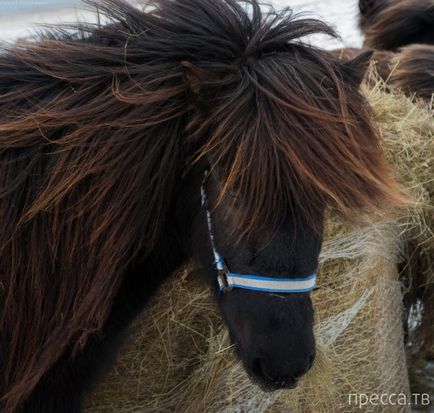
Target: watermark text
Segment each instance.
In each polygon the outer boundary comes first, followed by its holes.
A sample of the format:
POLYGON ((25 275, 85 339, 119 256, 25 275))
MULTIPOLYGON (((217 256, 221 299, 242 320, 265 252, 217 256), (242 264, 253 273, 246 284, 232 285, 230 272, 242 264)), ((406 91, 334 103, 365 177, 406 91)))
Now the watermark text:
POLYGON ((428 393, 414 393, 410 394, 400 393, 373 393, 369 394, 363 393, 349 393, 348 400, 349 405, 356 406, 362 409, 369 406, 429 406, 432 401, 428 393))

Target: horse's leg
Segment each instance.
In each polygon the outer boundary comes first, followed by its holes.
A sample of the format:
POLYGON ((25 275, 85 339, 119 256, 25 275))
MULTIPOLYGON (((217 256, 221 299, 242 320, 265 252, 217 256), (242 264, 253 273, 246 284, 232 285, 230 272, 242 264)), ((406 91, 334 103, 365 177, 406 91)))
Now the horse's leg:
POLYGON ((154 265, 148 260, 146 265, 127 274, 116 298, 110 315, 101 333, 91 338, 82 351, 73 357, 69 354, 65 354, 50 371, 48 371, 19 411, 19 413, 76 413, 81 412, 84 397, 92 390, 96 383, 110 368, 114 363, 118 351, 126 334, 127 328, 146 303, 148 299, 161 283, 180 263, 179 259, 168 265, 167 259, 163 265, 159 263, 154 265))

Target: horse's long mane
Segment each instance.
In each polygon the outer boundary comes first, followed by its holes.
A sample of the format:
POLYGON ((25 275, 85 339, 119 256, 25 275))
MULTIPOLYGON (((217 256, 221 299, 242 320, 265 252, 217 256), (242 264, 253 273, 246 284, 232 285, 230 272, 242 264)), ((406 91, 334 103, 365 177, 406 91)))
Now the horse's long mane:
POLYGON ((97 6, 110 22, 104 26, 84 24, 52 31, 33 41, 21 41, 0 53, 0 207, 2 222, 0 237, 0 371, 0 389, 5 411, 12 411, 27 397, 42 376, 65 351, 80 350, 90 335, 99 331, 108 315, 127 266, 138 257, 145 257, 152 249, 174 202, 174 194, 184 170, 204 156, 224 173, 223 189, 234 189, 245 202, 245 218, 239 222, 240 232, 249 232, 257 223, 278 224, 290 205, 300 207, 312 225, 325 204, 346 217, 361 209, 382 212, 401 199, 400 192, 382 155, 377 130, 350 68, 333 60, 329 54, 301 43, 299 38, 319 31, 334 35, 330 28, 319 21, 294 19, 290 11, 262 13, 256 0, 250 0, 247 12, 236 0, 161 0, 147 4, 146 13, 120 1, 111 0, 97 6))
MULTIPOLYGON (((389 50, 396 50, 400 47, 414 43, 434 44, 434 0, 403 0, 397 1, 377 0, 375 6, 365 11, 363 5, 365 2, 360 2, 361 15, 360 20, 360 25, 365 35, 365 40, 364 45, 371 48, 389 50)), ((369 4, 373 3, 368 1, 369 4)))

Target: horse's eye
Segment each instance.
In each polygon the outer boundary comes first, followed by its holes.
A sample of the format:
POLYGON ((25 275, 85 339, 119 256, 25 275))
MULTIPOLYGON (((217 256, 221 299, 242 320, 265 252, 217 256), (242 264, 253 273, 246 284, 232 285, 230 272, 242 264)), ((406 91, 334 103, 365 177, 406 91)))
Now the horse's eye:
POLYGON ((226 196, 230 197, 228 198, 236 199, 237 197, 236 193, 232 190, 230 190, 226 192, 226 196))

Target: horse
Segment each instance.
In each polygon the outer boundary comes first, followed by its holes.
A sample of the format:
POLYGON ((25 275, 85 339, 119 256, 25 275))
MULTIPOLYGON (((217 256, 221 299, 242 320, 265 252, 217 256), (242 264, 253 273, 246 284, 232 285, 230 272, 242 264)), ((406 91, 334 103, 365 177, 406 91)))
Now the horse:
POLYGON ((402 91, 409 96, 415 95, 424 101, 431 102, 434 94, 434 42, 433 45, 413 44, 405 47, 400 50, 389 63, 389 67, 390 73, 388 77, 390 84, 402 91))
MULTIPOLYGON (((372 61, 374 63, 376 72, 381 80, 385 82, 386 90, 393 89, 399 90, 406 95, 410 97, 416 96, 420 100, 426 102, 430 102, 434 93, 434 45, 413 44, 404 47, 396 52, 381 50, 375 50, 373 54, 372 61)), ((331 52, 334 56, 344 60, 352 59, 367 49, 351 48, 344 49, 336 49, 331 52)), ((372 87, 379 80, 374 78, 367 79, 372 87)))
MULTIPOLYGON (((433 115, 434 83, 434 0, 401 0, 397 1, 383 0, 359 0, 360 17, 359 22, 360 27, 365 36, 364 46, 379 49, 375 51, 378 63, 377 68, 379 76, 385 81, 387 86, 398 89, 411 98, 416 98, 418 103, 433 115)), ((432 359, 432 345, 434 338, 432 326, 434 322, 434 287, 431 280, 420 271, 418 265, 414 265, 412 257, 422 260, 424 255, 420 250, 420 246, 415 244, 410 240, 407 246, 408 261, 401 268, 403 278, 408 287, 404 301, 407 315, 415 308, 422 308, 421 317, 417 331, 413 333, 412 341, 420 343, 417 354, 420 359, 432 359), (410 269, 413 264, 417 270, 410 269)), ((411 354, 408 360, 415 359, 415 354, 411 354)))
POLYGON ((315 359, 314 316, 310 293, 314 285, 326 214, 332 213, 346 220, 359 221, 364 213, 383 215, 406 202, 406 198, 382 152, 379 133, 370 108, 359 88, 372 53, 366 52, 345 63, 303 41, 304 37, 315 33, 336 34, 323 21, 296 18, 290 10, 263 10, 257 0, 158 0, 146 2, 142 10, 119 0, 90 3, 105 17, 104 24, 80 24, 47 29, 31 40, 3 46, 0 56, 0 209, 3 215, 0 242, 0 409, 6 413, 80 413, 84 398, 111 367, 130 324, 160 286, 186 262, 193 259, 202 265, 202 281, 210 286, 241 363, 254 382, 267 391, 294 387, 311 366, 315 359))
POLYGON ((339 49, 331 52, 336 56, 343 59, 350 59, 370 48, 374 49, 373 58, 378 75, 388 86, 400 90, 410 97, 415 96, 424 101, 431 101, 434 89, 434 2, 430 0, 403 0, 399 1, 377 0, 359 0, 359 25, 365 37, 362 49, 356 48, 339 49))
POLYGON ((359 0, 359 9, 360 13, 359 22, 360 27, 365 36, 364 47, 382 50, 398 51, 401 48, 415 43, 433 45, 434 43, 434 0, 359 0))

